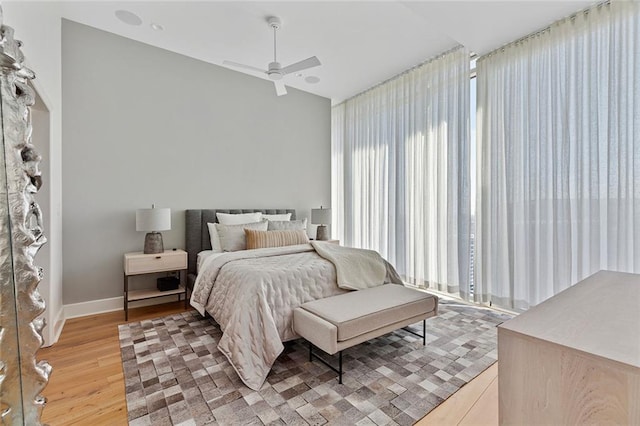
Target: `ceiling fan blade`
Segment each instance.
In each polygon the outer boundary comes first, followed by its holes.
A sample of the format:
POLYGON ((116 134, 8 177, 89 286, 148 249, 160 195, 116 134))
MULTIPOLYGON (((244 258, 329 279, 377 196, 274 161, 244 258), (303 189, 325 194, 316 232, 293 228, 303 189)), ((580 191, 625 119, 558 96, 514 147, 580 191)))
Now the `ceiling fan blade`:
POLYGON ((252 66, 234 62, 225 60, 222 64, 232 66, 237 68, 241 68, 254 71, 254 72, 265 73, 266 73, 266 71, 252 66))
POLYGON ((283 82, 281 81, 274 81, 274 85, 276 90, 277 96, 282 96, 287 94, 287 91, 285 86, 283 82))
POLYGON ((281 69, 282 74, 287 74, 295 72, 304 70, 310 68, 321 65, 321 64, 317 57, 314 56, 298 62, 287 66, 281 69))

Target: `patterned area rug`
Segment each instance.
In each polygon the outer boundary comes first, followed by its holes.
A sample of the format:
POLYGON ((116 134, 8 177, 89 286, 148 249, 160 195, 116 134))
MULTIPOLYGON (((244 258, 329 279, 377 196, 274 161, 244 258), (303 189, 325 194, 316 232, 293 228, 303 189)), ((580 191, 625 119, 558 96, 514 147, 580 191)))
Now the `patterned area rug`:
MULTIPOLYGON (((422 346, 421 338, 400 330, 343 351, 344 372, 342 385, 338 383, 336 374, 318 361, 308 362, 308 346, 303 340, 287 343, 261 390, 253 391, 244 385, 217 346, 222 332, 213 320, 203 318, 194 311, 119 326, 120 343, 125 377, 129 425, 280 425, 284 424, 409 425, 414 423, 495 362, 497 358, 496 339, 496 326, 511 317, 490 310, 441 300, 439 316, 427 320, 427 346, 422 346)), ((413 326, 418 333, 422 331, 421 323, 413 326)))

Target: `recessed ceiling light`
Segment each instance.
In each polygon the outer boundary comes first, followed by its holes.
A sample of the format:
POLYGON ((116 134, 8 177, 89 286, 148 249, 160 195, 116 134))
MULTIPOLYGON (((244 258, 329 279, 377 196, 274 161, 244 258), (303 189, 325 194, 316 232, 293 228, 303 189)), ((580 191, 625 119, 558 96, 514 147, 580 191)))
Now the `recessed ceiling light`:
POLYGON ((165 29, 164 28, 162 25, 155 23, 151 23, 150 26, 153 30, 157 31, 161 31, 165 29))
POLYGON ((127 24, 136 26, 141 25, 142 21, 140 17, 135 14, 134 13, 127 10, 116 10, 115 15, 118 19, 127 24))
POLYGON ((316 76, 307 76, 304 81, 310 84, 315 84, 319 82, 320 80, 320 78, 316 76))

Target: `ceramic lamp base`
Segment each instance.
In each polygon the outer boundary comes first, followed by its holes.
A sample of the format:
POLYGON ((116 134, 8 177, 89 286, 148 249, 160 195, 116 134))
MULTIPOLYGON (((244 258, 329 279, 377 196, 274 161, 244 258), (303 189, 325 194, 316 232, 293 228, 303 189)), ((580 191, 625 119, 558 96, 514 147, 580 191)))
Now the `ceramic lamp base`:
POLYGON ((164 251, 163 243, 162 234, 158 232, 151 232, 146 234, 145 241, 144 250, 144 254, 154 254, 163 253, 164 251))
POLYGON ((317 228, 316 236, 316 240, 318 240, 325 241, 329 239, 328 230, 328 229, 327 225, 318 225, 317 228))

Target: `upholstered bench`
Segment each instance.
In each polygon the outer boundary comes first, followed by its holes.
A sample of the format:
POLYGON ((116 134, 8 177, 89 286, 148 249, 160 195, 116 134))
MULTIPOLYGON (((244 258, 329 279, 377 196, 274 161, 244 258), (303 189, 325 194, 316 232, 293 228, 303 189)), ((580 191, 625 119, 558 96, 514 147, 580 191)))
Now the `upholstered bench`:
POLYGON ((423 338, 423 346, 426 342, 426 319, 437 315, 438 305, 438 297, 427 293, 395 284, 388 284, 372 288, 347 293, 313 301, 304 304, 294 310, 293 324, 295 331, 309 342, 310 362, 314 357, 339 374, 339 383, 342 383, 342 350, 420 321, 423 322, 423 335, 404 329, 423 338), (339 352, 339 370, 332 366, 327 362, 313 353, 313 345, 331 355, 339 352))

